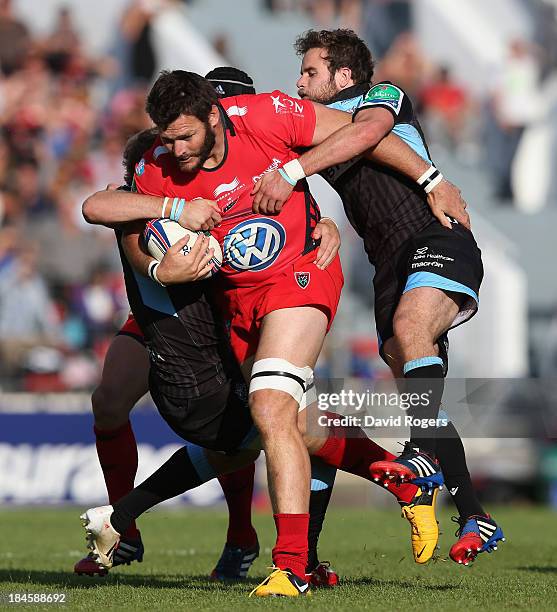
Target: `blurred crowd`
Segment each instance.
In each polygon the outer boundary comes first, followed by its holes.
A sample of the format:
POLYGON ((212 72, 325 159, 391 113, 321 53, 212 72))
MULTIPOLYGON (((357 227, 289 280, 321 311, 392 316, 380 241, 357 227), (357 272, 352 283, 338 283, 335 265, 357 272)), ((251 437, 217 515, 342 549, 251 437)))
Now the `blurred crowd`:
POLYGON ((116 51, 108 57, 90 57, 82 47, 70 10, 62 8, 50 33, 42 37, 33 36, 27 25, 16 18, 11 0, 0 0, 0 382, 3 389, 13 388, 44 391, 90 388, 96 382, 108 343, 128 313, 121 272, 115 257, 113 233, 109 230, 85 225, 81 215, 81 203, 88 194, 105 187, 108 182, 122 183, 121 154, 128 136, 150 125, 143 109, 146 89, 156 66, 148 61, 150 47, 147 35, 151 15, 143 2, 132 2, 122 18, 116 51))
MULTIPOLYGON (((39 37, 15 15, 14 0, 0 1, 0 387, 42 391, 89 389, 97 380, 107 346, 127 315, 127 303, 111 230, 86 225, 81 216, 81 204, 88 194, 122 180, 121 152, 128 136, 150 125, 144 111, 144 98, 157 66, 151 35, 152 19, 159 9, 176 0, 130 0, 123 12, 110 54, 95 58, 85 50, 70 9, 60 9, 50 31, 39 37)), ((502 202, 512 202, 511 165, 523 131, 536 118, 523 100, 554 67, 555 45, 544 44, 543 51, 519 39, 510 43, 507 61, 487 99, 477 99, 452 74, 448 66, 433 65, 423 53, 412 32, 412 2, 397 0, 264 0, 265 9, 275 12, 304 9, 318 28, 346 27, 354 29, 368 41, 378 62, 374 80, 390 79, 403 87, 418 105, 430 143, 439 144, 462 159, 478 158, 485 149, 494 179, 494 191, 502 202)), ((352 350, 356 365, 351 369, 364 371, 377 352, 372 348, 360 345, 352 350)), ((555 10, 545 17, 539 40, 554 40, 555 10)))
POLYGON ((494 195, 503 204, 511 205, 514 197, 511 176, 513 161, 525 129, 541 119, 540 104, 535 104, 542 82, 557 68, 557 7, 554 2, 541 0, 524 0, 524 7, 530 12, 534 26, 535 45, 518 38, 510 41, 504 61, 494 73, 490 89, 480 97, 455 78, 448 66, 436 65, 425 56, 413 33, 413 0, 306 0, 299 2, 292 0, 264 0, 264 8, 275 13, 304 10, 319 28, 348 28, 354 30, 367 41, 378 64, 374 80, 390 80, 402 86, 412 98, 417 107, 430 144, 440 145, 460 161, 486 167, 492 182, 494 195))

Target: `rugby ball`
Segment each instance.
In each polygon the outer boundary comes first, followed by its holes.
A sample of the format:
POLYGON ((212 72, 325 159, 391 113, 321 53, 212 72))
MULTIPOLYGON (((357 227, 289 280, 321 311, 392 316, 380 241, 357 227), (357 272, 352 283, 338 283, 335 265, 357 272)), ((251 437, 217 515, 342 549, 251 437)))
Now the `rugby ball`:
POLYGON ((217 240, 208 232, 198 231, 194 231, 184 228, 178 223, 167 218, 161 218, 148 221, 143 234, 144 241, 148 252, 153 257, 159 261, 161 261, 168 249, 179 240, 189 234, 190 239, 187 244, 182 250, 183 254, 187 256, 194 245, 199 235, 206 234, 209 238, 209 244, 208 248, 214 249, 214 254, 211 262, 213 266, 211 270, 203 279, 209 278, 218 272, 222 265, 223 256, 221 248, 217 240))

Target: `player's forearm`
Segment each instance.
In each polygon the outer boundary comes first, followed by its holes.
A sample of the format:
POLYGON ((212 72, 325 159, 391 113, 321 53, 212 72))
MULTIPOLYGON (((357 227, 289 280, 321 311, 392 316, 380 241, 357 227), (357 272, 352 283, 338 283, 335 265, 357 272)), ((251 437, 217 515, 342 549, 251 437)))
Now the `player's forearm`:
POLYGON ((410 178, 415 181, 422 176, 425 171, 431 166, 431 162, 424 159, 418 154, 398 136, 391 132, 381 140, 377 145, 366 152, 365 156, 374 162, 391 168, 410 178))
POLYGON ((376 146, 384 135, 379 128, 372 124, 364 127, 361 123, 352 123, 332 134, 321 143, 303 154, 299 159, 307 177, 330 167, 347 161, 376 146))
POLYGON ((87 198, 83 204, 82 209, 83 216, 89 224, 111 225, 160 217, 164 198, 128 192, 104 190, 96 193, 87 198))

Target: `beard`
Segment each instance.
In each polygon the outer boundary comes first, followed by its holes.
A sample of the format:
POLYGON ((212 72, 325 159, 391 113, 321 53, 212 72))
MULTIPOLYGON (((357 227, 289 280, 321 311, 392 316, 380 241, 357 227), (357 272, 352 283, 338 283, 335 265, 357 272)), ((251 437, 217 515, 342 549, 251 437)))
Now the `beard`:
MULTIPOLYGON (((186 170, 188 172, 197 173, 202 168, 204 164, 210 156, 216 141, 216 137, 208 122, 204 122, 205 131, 205 135, 203 143, 199 150, 194 154, 188 156, 188 160, 192 157, 196 157, 197 161, 193 167, 186 170)), ((184 160, 179 159, 178 162, 181 168, 181 164, 184 160)))
POLYGON ((337 95, 338 91, 333 77, 332 76, 328 82, 312 90, 306 88, 298 90, 299 97, 308 99, 312 101, 324 104, 328 103, 333 98, 337 95))

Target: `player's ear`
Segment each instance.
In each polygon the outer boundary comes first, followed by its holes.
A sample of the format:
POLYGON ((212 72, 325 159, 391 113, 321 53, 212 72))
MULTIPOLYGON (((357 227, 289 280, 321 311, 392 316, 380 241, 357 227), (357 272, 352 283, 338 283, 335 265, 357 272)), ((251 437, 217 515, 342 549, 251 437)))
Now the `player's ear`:
POLYGON ((336 70, 335 76, 335 80, 336 84, 339 89, 343 89, 347 87, 351 84, 352 76, 351 69, 347 67, 342 67, 336 70))
POLYGON ((209 124, 213 129, 216 127, 220 120, 220 115, 218 107, 216 105, 212 105, 211 111, 209 112, 208 119, 209 124))

